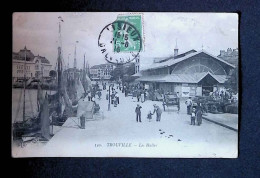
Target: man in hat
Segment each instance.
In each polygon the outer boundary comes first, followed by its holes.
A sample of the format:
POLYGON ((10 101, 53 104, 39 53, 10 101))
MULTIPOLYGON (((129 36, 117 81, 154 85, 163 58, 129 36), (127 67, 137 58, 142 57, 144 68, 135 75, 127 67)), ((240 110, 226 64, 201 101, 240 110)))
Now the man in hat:
POLYGON ((190 115, 191 113, 191 111, 192 101, 190 96, 185 102, 185 103, 187 106, 187 114, 190 115))
POLYGON ((137 106, 135 110, 136 114, 136 122, 139 122, 137 121, 141 122, 141 108, 142 108, 138 103, 137 106))
POLYGON ((162 111, 160 107, 155 104, 152 106, 154 106, 154 110, 153 115, 156 111, 156 121, 159 122, 160 122, 161 118, 162 111))

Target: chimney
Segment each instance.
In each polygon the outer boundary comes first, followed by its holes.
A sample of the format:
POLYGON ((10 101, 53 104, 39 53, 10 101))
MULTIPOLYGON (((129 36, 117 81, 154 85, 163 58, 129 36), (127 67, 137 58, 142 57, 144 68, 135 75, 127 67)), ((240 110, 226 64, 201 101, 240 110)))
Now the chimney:
POLYGON ((225 50, 220 50, 220 56, 224 56, 225 54, 225 50))
POLYGON ((175 58, 178 54, 177 39, 176 38, 176 45, 174 51, 174 56, 175 58))

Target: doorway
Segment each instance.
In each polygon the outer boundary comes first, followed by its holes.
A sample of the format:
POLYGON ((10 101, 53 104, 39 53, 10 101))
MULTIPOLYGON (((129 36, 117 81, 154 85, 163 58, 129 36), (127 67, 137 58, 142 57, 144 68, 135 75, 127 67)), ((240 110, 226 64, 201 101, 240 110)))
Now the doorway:
POLYGON ((202 96, 209 96, 211 91, 212 93, 213 91, 213 86, 202 86, 202 96))

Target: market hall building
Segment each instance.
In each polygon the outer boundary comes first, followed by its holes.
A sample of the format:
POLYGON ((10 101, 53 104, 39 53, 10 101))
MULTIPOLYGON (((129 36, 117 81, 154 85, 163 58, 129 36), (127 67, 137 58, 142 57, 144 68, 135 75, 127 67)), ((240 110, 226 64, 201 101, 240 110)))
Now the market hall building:
POLYGON ((224 90, 224 83, 231 74, 235 67, 235 66, 229 63, 224 60, 210 54, 204 50, 200 51, 192 50, 178 55, 178 49, 174 49, 174 56, 158 60, 154 60, 153 64, 147 68, 134 75, 139 77, 135 81, 142 83, 146 89, 155 89, 153 90, 163 89, 164 92, 179 92, 180 97, 185 97, 202 96, 207 95, 211 92, 224 90))

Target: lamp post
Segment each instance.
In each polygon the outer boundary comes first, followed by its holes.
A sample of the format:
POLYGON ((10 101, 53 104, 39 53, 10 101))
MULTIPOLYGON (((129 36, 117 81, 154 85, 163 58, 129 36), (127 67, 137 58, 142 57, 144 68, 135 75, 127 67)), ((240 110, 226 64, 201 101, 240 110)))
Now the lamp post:
POLYGON ((108 107, 108 111, 112 110, 110 108, 110 94, 111 86, 114 84, 110 84, 109 87, 109 91, 108 102, 109 100, 108 107))
POLYGON ((67 69, 69 69, 69 58, 71 54, 68 54, 68 58, 67 69))

